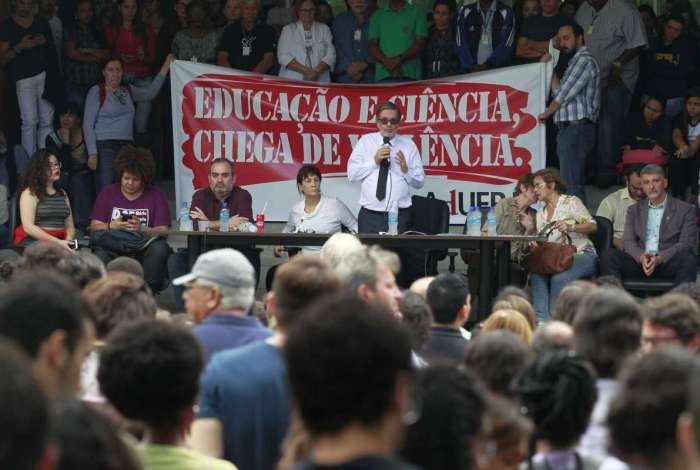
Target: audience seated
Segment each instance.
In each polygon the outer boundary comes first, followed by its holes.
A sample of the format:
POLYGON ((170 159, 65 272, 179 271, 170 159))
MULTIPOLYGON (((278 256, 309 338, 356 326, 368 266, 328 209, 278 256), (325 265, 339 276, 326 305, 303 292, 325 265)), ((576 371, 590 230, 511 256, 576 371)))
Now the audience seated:
POLYGON ((517 310, 509 309, 493 311, 483 324, 482 332, 486 333, 498 330, 505 330, 514 334, 527 344, 531 346, 533 331, 524 315, 517 310))
POLYGON ((476 373, 485 383, 492 392, 505 396, 512 396, 510 385, 511 381, 526 367, 532 356, 532 352, 529 346, 519 337, 508 331, 500 330, 491 332, 483 332, 470 341, 466 352, 465 365, 476 373))
POLYGON ((60 260, 57 264, 52 266, 58 272, 62 274, 73 283, 82 291, 89 283, 103 278, 106 274, 105 266, 101 260, 89 251, 85 250, 71 252, 60 260))
POLYGON ((498 396, 491 396, 489 400, 488 413, 491 423, 491 430, 485 435, 494 445, 492 452, 484 458, 487 470, 515 470, 520 468, 520 464, 526 461, 529 454, 529 445, 533 428, 532 422, 521 412, 519 405, 512 401, 498 396))
POLYGON ((538 356, 548 351, 561 349, 566 350, 570 350, 573 342, 573 329, 570 324, 554 320, 544 324, 538 328, 533 336, 532 348, 534 352, 538 356))
POLYGON ((3 425, 0 429, 0 445, 4 449, 0 454, 0 467, 8 469, 54 469, 54 450, 48 441, 49 433, 49 412, 45 397, 33 371, 32 364, 20 350, 7 339, 0 339, 0 397, 0 415, 3 425))
POLYGON ((687 459, 689 469, 695 470, 700 469, 700 375, 695 371, 691 375, 689 382, 688 392, 688 398, 685 409, 678 421, 678 427, 677 442, 678 447, 687 459))
POLYGON ((562 291, 554 307, 552 314, 552 320, 559 321, 573 325, 577 314, 579 305, 587 295, 588 295, 597 287, 593 282, 586 280, 576 280, 567 285, 562 291))
POLYGON ((47 150, 40 150, 32 158, 29 165, 19 200, 20 223, 14 232, 14 244, 22 246, 28 246, 39 241, 54 243, 67 250, 74 247, 75 231, 71 209, 67 194, 62 190, 57 188, 56 184, 60 178, 61 165, 56 156, 47 150))
POLYGON ((557 170, 548 168, 535 173, 533 180, 537 199, 545 204, 536 214, 536 232, 547 234, 548 241, 562 243, 569 237, 576 250, 573 259, 573 265, 565 271, 551 275, 532 273, 531 278, 535 311, 540 322, 549 320, 555 304, 562 289, 572 281, 595 274, 597 267, 597 256, 592 241, 588 236, 597 230, 596 222, 583 203, 578 197, 565 195, 566 187, 557 170))
POLYGON ((15 276, 6 286, 0 301, 0 335, 13 340, 32 358, 34 371, 45 395, 50 399, 63 395, 75 395, 79 388, 81 366, 90 349, 94 334, 94 329, 91 317, 92 312, 88 302, 84 299, 79 290, 58 274, 47 272, 28 272, 15 276))
POLYGON ((211 360, 202 379, 202 386, 198 413, 191 430, 191 443, 193 448, 208 455, 224 458, 233 463, 241 470, 273 469, 280 456, 281 445, 290 424, 290 404, 288 394, 287 374, 282 349, 286 342, 287 333, 301 318, 310 305, 319 298, 337 291, 339 284, 338 279, 323 262, 314 257, 300 255, 285 263, 277 270, 268 302, 268 307, 278 324, 276 335, 266 340, 228 351, 222 351, 211 360))
POLYGON ((425 470, 448 470, 477 468, 485 449, 481 441, 487 418, 487 392, 478 379, 471 372, 447 366, 429 368, 419 372, 417 379, 417 392, 421 397, 421 417, 407 428, 405 441, 400 452, 405 459, 425 470))
POLYGON ((672 279, 675 285, 685 282, 695 282, 698 268, 696 255, 698 239, 698 231, 695 214, 695 207, 668 194, 666 190, 668 183, 663 169, 657 165, 646 165, 641 172, 642 185, 646 198, 637 202, 629 208, 625 222, 623 251, 614 248, 606 251, 601 262, 601 274, 614 275, 621 278, 630 277, 658 277, 672 279))
POLYGON ((114 163, 114 169, 119 182, 107 186, 98 195, 93 209, 90 229, 92 233, 91 243, 95 253, 105 264, 119 256, 130 256, 140 261, 143 265, 145 278, 152 291, 157 292, 161 290, 165 279, 167 259, 170 249, 165 239, 170 223, 170 213, 166 197, 160 189, 152 185, 155 174, 155 164, 150 152, 129 145, 123 148, 114 163))
POLYGON ((294 7, 298 21, 283 27, 279 40, 277 51, 277 56, 280 66, 279 76, 291 79, 324 82, 330 82, 330 74, 335 66, 336 56, 331 30, 327 25, 314 20, 318 0, 294 0, 294 7))
POLYGON ((113 422, 89 404, 74 398, 66 398, 52 404, 51 415, 51 442, 59 449, 55 470, 65 470, 83 468, 89 468, 103 470, 142 470, 138 458, 119 433, 113 422))
POLYGON ((671 470, 689 469, 689 459, 680 450, 676 440, 678 429, 678 421, 684 411, 689 400, 690 382, 693 376, 697 376, 700 365, 697 358, 693 353, 676 348, 666 348, 631 360, 625 367, 620 376, 620 391, 611 405, 608 420, 610 431, 611 445, 613 452, 637 470, 650 470, 660 468, 671 470))
POLYGON ((528 417, 534 422, 535 428, 534 436, 536 453, 530 456, 530 468, 537 470, 565 470, 569 468, 598 468, 600 462, 597 458, 578 453, 575 448, 580 438, 587 429, 597 394, 595 382, 595 374, 591 366, 582 358, 571 354, 565 350, 546 352, 535 359, 533 363, 523 370, 514 384, 514 388, 519 397, 528 417), (576 403, 576 407, 570 407, 571 403, 576 403))
POLYGON ((422 296, 412 291, 405 291, 399 303, 399 310, 401 314, 402 323, 407 326, 411 336, 411 340, 412 350, 419 352, 431 336, 431 330, 433 323, 433 316, 430 307, 422 296))
POLYGON ((664 113, 664 100, 655 95, 647 97, 640 112, 632 113, 626 121, 626 133, 623 148, 622 165, 630 164, 632 159, 637 164, 654 163, 666 165, 668 154, 673 152, 671 137, 671 123, 664 113))
POLYGON ((143 279, 144 275, 143 268, 139 262, 131 258, 124 256, 120 256, 110 261, 105 267, 107 272, 124 272, 135 276, 143 279))
POLYGON ((603 199, 598 207, 596 215, 602 217, 609 219, 613 225, 613 246, 618 249, 622 249, 624 240, 624 231, 628 208, 637 202, 645 198, 641 180, 640 172, 643 167, 639 165, 629 165, 623 169, 625 186, 619 190, 610 194, 603 199))
POLYGON ((433 323, 428 340, 418 352, 421 358, 425 360, 429 365, 449 365, 456 366, 463 363, 468 342, 468 338, 463 335, 461 328, 467 320, 471 309, 468 283, 462 276, 450 273, 438 275, 430 284, 427 291, 426 299, 433 316, 433 323))
POLYGON ((313 437, 308 456, 294 468, 301 470, 354 468, 359 469, 402 469, 408 467, 392 455, 399 446, 407 422, 415 422, 419 417, 418 404, 412 400, 408 388, 411 365, 411 351, 409 335, 385 305, 367 304, 352 293, 320 302, 299 319, 298 323, 291 327, 285 349, 291 391, 297 405, 303 425, 313 437))
POLYGON ((533 332, 537 329, 537 318, 534 309, 528 300, 518 295, 509 294, 499 296, 497 301, 495 301, 492 307, 492 311, 512 309, 519 312, 524 316, 533 332))
POLYGON ((696 282, 688 282, 677 285, 670 292, 685 294, 691 298, 700 306, 700 285, 696 282))
POLYGON ((426 276, 415 280, 410 286, 409 291, 413 292, 425 299, 427 295, 427 290, 430 284, 435 278, 435 276, 426 276))
POLYGON ((104 399, 97 382, 97 375, 102 350, 107 343, 108 336, 120 325, 144 319, 152 319, 156 317, 157 307, 156 303, 143 279, 124 272, 112 272, 86 286, 83 291, 84 297, 90 304, 94 313, 95 329, 95 340, 88 355, 83 362, 81 373, 81 400, 93 403, 104 403, 104 399))
POLYGON ((372 247, 353 252, 342 259, 336 269, 336 273, 340 279, 345 290, 352 292, 365 301, 383 303, 400 319, 400 313, 398 306, 401 296, 401 292, 396 284, 395 275, 399 271, 400 261, 395 253, 376 247, 372 247))
POLYGON ((209 251, 198 258, 190 273, 173 280, 173 285, 185 285, 185 290, 183 294, 186 310, 195 325, 194 334, 203 346, 205 363, 209 363, 214 353, 235 348, 264 339, 272 335, 260 322, 257 318, 248 314, 254 302, 255 274, 253 266, 241 253, 233 249, 228 248, 209 251))
POLYGON ((320 257, 331 269, 335 270, 343 259, 349 254, 355 251, 361 251, 364 247, 357 237, 351 234, 343 233, 335 233, 327 240, 321 248, 320 257))
POLYGON ((199 389, 199 379, 204 366, 201 348, 193 335, 183 328, 154 320, 147 320, 119 327, 111 337, 102 352, 98 375, 100 387, 111 404, 126 418, 139 421, 145 425, 144 441, 137 449, 145 470, 205 468, 215 470, 235 470, 234 466, 227 462, 200 454, 182 445, 196 414, 194 409, 199 389))
POLYGON ((645 352, 650 352, 669 345, 674 345, 685 348, 696 354, 700 349, 700 308, 694 300, 684 294, 676 293, 669 293, 658 297, 646 299, 642 305, 643 322, 642 327, 642 347, 645 352))
POLYGON ((579 306, 573 325, 574 329, 573 350, 592 364, 596 374, 597 399, 588 429, 581 439, 578 448, 583 454, 605 458, 608 454, 608 429, 606 421, 610 404, 619 389, 619 383, 616 378, 627 358, 638 353, 640 349, 642 320, 639 305, 630 295, 620 289, 610 288, 599 288, 588 295, 579 306))

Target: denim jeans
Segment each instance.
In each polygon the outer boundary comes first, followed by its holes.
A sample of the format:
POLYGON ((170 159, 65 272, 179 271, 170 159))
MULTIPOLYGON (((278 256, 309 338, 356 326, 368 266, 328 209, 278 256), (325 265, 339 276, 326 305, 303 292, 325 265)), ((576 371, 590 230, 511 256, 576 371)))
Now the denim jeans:
POLYGON ((609 177, 617 175, 616 166, 621 156, 621 148, 624 143, 625 131, 625 121, 631 101, 631 92, 623 85, 610 84, 601 91, 601 106, 597 129, 598 133, 597 160, 594 168, 597 174, 609 177))
POLYGON ((122 147, 125 145, 125 141, 118 141, 108 140, 106 141, 97 141, 98 162, 95 181, 96 189, 96 193, 99 194, 105 187, 113 182, 114 176, 113 163, 122 147))
POLYGON ((586 156, 593 148, 595 140, 595 125, 591 123, 585 124, 575 124, 560 128, 557 135, 557 151, 559 159, 560 173, 567 186, 567 194, 579 197, 585 204, 586 200, 585 195, 585 180, 586 156))
POLYGON ((38 148, 44 148, 46 138, 53 130, 54 107, 51 103, 41 97, 44 92, 46 73, 43 72, 37 75, 16 81, 16 90, 21 120, 21 136, 22 146, 30 157, 35 153, 38 148))
MULTIPOLYGON (((135 109, 134 126, 136 134, 145 134, 148 130, 148 124, 151 108, 151 100, 143 101, 135 102, 135 109)), ((152 80, 151 78, 147 77, 142 78, 136 77, 130 74, 124 74, 124 82, 139 88, 143 87, 146 88, 151 84, 152 80)))
POLYGON ((581 278, 594 275, 597 270, 597 263, 598 259, 595 253, 590 251, 575 253, 572 267, 563 272, 552 275, 543 275, 532 273, 531 278, 533 305, 539 322, 550 321, 550 315, 562 289, 568 284, 573 281, 581 278))

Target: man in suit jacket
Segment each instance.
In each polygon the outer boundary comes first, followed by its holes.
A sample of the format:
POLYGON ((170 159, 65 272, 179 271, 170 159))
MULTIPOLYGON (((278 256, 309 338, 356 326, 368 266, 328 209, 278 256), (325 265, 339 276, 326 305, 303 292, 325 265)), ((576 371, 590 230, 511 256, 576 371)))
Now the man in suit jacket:
POLYGON ((685 282, 696 282, 697 266, 696 249, 698 242, 698 233, 695 210, 695 206, 672 197, 667 192, 668 183, 663 169, 659 165, 651 164, 644 167, 641 173, 642 185, 646 198, 637 202, 628 208, 624 232, 623 251, 614 248, 607 250, 601 261, 601 274, 622 277, 657 277, 673 279, 675 285, 685 282))

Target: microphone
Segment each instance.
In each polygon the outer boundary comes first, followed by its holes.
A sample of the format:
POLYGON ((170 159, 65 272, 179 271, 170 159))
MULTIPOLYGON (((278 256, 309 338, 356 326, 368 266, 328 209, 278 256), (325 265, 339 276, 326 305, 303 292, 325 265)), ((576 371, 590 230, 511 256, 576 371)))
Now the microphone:
POLYGON ((390 142, 391 138, 392 137, 384 136, 383 137, 383 145, 387 145, 387 144, 391 146, 390 142))
MULTIPOLYGON (((387 145, 391 147, 391 142, 390 144, 391 137, 387 136, 383 136, 383 142, 382 146, 387 145)), ((389 167, 390 163, 388 158, 383 160, 380 163, 380 167, 389 167)))

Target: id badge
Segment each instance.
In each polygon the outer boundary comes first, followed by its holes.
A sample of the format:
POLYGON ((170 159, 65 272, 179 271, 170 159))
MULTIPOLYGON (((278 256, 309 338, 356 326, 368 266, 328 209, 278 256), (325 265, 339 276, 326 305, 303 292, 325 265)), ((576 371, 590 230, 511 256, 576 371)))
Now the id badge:
POLYGON ((251 52, 251 47, 249 46, 243 46, 242 51, 242 56, 246 57, 250 56, 251 52))
POLYGON ((484 32, 482 32, 480 43, 483 45, 488 46, 491 44, 491 39, 489 34, 484 32))
POLYGON ((362 36, 362 32, 360 29, 356 29, 354 33, 354 40, 356 41, 360 41, 362 36))

